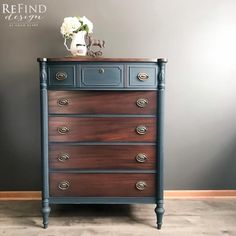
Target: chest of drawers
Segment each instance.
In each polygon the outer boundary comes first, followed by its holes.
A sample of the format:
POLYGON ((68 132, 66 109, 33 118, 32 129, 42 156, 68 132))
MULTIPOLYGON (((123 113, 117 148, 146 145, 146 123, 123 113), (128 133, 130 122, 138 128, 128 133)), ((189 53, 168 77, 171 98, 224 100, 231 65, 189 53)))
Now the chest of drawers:
POLYGON ((156 204, 155 212, 157 217, 157 229, 161 228, 164 210, 163 205, 163 101, 165 82, 165 65, 167 61, 163 59, 154 60, 150 59, 92 58, 84 57, 80 58, 37 58, 40 66, 41 126, 41 134, 42 178, 43 182, 42 201, 43 225, 47 229, 50 210, 50 204, 132 204, 136 203, 151 204, 156 204))

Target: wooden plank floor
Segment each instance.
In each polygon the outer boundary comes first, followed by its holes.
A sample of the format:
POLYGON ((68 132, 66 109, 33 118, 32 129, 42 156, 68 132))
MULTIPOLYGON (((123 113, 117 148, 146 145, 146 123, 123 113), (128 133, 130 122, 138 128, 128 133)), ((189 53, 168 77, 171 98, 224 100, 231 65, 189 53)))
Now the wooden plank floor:
POLYGON ((41 203, 38 201, 0 201, 0 236, 95 236, 99 235, 106 236, 152 236, 156 235, 181 236, 209 236, 236 235, 236 199, 228 199, 224 200, 220 199, 205 200, 165 200, 165 206, 166 210, 163 228, 161 231, 157 231, 155 227, 156 218, 153 210, 155 205, 53 205, 51 214, 49 228, 45 230, 41 228, 41 218, 40 211, 41 203))

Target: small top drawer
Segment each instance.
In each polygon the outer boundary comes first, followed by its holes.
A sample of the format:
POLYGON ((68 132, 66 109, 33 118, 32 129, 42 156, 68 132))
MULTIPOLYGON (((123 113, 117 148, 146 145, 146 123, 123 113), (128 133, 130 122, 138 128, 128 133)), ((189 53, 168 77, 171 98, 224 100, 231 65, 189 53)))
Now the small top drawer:
POLYGON ((99 86, 106 87, 123 87, 123 65, 119 65, 97 64, 93 65, 89 64, 85 64, 81 66, 81 87, 95 87, 99 86))
POLYGON ((129 87, 150 87, 157 86, 157 67, 156 65, 142 64, 132 64, 134 65, 129 65, 128 68, 129 87))
POLYGON ((49 85, 58 86, 73 86, 75 85, 75 81, 76 75, 75 77, 76 66, 74 65, 50 65, 48 68, 49 81, 49 85))

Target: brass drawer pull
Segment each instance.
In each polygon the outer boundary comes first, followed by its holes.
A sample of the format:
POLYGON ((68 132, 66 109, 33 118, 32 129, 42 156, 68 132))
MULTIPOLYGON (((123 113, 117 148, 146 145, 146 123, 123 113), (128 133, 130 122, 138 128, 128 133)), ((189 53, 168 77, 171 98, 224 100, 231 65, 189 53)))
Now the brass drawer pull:
POLYGON ((102 68, 101 68, 98 70, 100 74, 102 74, 106 71, 102 68))
POLYGON ((143 125, 140 125, 136 127, 136 132, 141 135, 142 135, 146 134, 148 130, 147 127, 143 125))
POLYGON ((56 79, 60 81, 62 81, 66 79, 67 79, 67 73, 65 72, 57 72, 56 75, 56 79))
POLYGON ((70 158, 69 154, 65 153, 60 153, 62 154, 59 154, 57 159, 59 160, 57 161, 64 162, 70 158))
POLYGON ((136 105, 141 108, 147 107, 145 106, 148 104, 148 100, 144 98, 141 98, 136 101, 136 105))
POLYGON ((135 186, 136 186, 136 188, 140 191, 146 190, 144 189, 148 186, 147 185, 145 181, 138 181, 135 186))
POLYGON ((144 72, 140 72, 139 74, 138 72, 137 78, 141 81, 145 81, 149 79, 149 78, 148 74, 144 72))
POLYGON ((59 183, 58 186, 59 189, 64 191, 68 189, 70 186, 70 185, 69 181, 63 181, 59 183))
POLYGON ((59 98, 57 102, 59 106, 64 106, 69 105, 69 100, 65 98, 61 98, 60 100, 59 98))
POLYGON ((57 128, 58 133, 64 135, 68 133, 69 132, 69 128, 65 126, 62 126, 57 128))
POLYGON ((146 162, 148 158, 146 154, 144 153, 138 153, 135 158, 137 162, 142 163, 146 162))

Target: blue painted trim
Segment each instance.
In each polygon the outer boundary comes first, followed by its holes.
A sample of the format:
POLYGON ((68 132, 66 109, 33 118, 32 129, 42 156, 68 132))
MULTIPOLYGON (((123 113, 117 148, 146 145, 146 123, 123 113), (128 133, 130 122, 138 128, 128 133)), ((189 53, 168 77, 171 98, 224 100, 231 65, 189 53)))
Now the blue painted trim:
POLYGON ((76 87, 81 87, 81 73, 82 67, 81 69, 81 64, 78 65, 77 63, 76 68, 76 75, 77 73, 76 82, 76 87))
POLYGON ((43 223, 43 227, 46 228, 48 227, 48 221, 49 215, 51 210, 49 206, 49 174, 48 153, 48 104, 47 83, 47 66, 45 61, 41 61, 43 62, 40 62, 40 97, 41 119, 41 153, 42 167, 41 165, 42 171, 42 205, 43 223))
POLYGON ((163 200, 163 163, 164 153, 163 155, 164 147, 164 138, 164 100, 165 80, 165 64, 166 62, 161 61, 163 60, 158 60, 159 71, 157 80, 158 80, 157 104, 157 117, 159 118, 157 124, 157 151, 156 153, 157 157, 156 166, 158 175, 156 179, 157 189, 157 201, 162 200, 163 200))
POLYGON ((49 190, 48 185, 49 187, 48 170, 48 104, 47 83, 47 69, 46 62, 41 62, 40 65, 40 91, 41 111, 41 157, 42 161, 43 185, 43 189, 42 194, 43 198, 48 198, 49 194, 49 190))
POLYGON ((157 141, 156 162, 156 172, 157 170, 156 179, 156 206, 155 211, 157 219, 157 228, 161 230, 163 215, 164 215, 163 200, 164 191, 163 174, 163 164, 164 152, 163 154, 164 148, 164 139, 164 101, 165 79, 165 65, 167 61, 163 59, 158 59, 159 72, 157 78, 158 82, 157 103, 157 115, 159 118, 157 124, 157 141))
POLYGON ((50 197, 49 200, 50 203, 55 204, 155 204, 155 198, 153 197, 50 197))
POLYGON ((144 87, 141 89, 140 90, 140 86, 136 88, 134 87, 122 88, 124 87, 118 88, 118 87, 116 88, 112 87, 108 88, 88 87, 90 88, 78 87, 62 87, 64 86, 59 87, 50 86, 49 85, 48 90, 68 91, 72 91, 71 90, 75 91, 79 90, 84 91, 155 91, 158 89, 155 87, 144 87))

